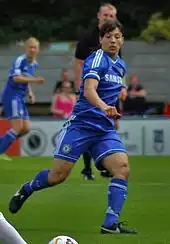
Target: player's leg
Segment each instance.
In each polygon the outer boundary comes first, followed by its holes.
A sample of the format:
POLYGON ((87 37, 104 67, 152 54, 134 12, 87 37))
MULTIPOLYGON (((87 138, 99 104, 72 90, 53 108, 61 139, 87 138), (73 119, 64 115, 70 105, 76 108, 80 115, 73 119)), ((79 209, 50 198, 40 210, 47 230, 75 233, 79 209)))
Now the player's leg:
POLYGON ((8 130, 4 135, 0 137, 0 155, 6 152, 6 151, 12 144, 17 138, 21 131, 22 131, 23 125, 23 119, 12 119, 10 120, 11 124, 11 129, 8 130))
POLYGON ((26 106, 23 100, 22 102, 23 116, 23 127, 21 132, 20 133, 19 137, 26 135, 30 130, 31 128, 30 118, 27 107, 26 106))
POLYGON ((86 153, 83 153, 83 157, 84 167, 82 171, 80 172, 84 175, 84 179, 87 180, 94 180, 94 175, 92 174, 91 161, 92 160, 90 154, 88 152, 84 152, 86 153))
MULTIPOLYGON (((9 204, 9 208, 10 212, 15 213, 20 209, 25 201, 31 196, 34 191, 38 191, 61 183, 68 177, 75 163, 83 152, 87 150, 88 144, 86 140, 84 140, 84 134, 81 139, 81 132, 71 128, 63 128, 56 138, 56 148, 54 154, 55 159, 54 160, 54 164, 52 170, 43 170, 38 173, 33 180, 23 185, 19 191, 12 197, 9 204)), ((87 137, 89 141, 89 136, 87 136, 87 137)))
POLYGON ((8 130, 4 135, 0 137, 0 155, 2 154, 12 145, 13 141, 15 141, 22 132, 24 127, 24 122, 23 118, 24 110, 21 100, 16 98, 17 99, 13 99, 6 101, 4 101, 3 104, 4 110, 7 117, 10 120, 11 124, 11 129, 8 130))
POLYGON ((118 136, 115 131, 115 133, 108 133, 100 138, 96 144, 90 150, 95 162, 97 168, 101 170, 105 169, 112 174, 112 178, 109 185, 108 194, 108 205, 105 220, 103 225, 101 228, 101 233, 126 233, 135 234, 137 231, 125 229, 118 221, 121 212, 127 196, 128 179, 130 170, 129 168, 128 157, 125 149, 118 136))
POLYGON ((2 213, 0 213, 0 240, 4 241, 3 242, 3 243, 14 244, 27 244, 16 230, 4 217, 2 213))
POLYGON ((136 234, 136 230, 129 230, 125 228, 121 225, 118 220, 123 208, 125 202, 127 197, 128 181, 128 179, 130 171, 128 161, 128 157, 126 153, 124 153, 118 152, 105 157, 102 161, 103 166, 111 173, 113 177, 110 182, 108 190, 108 205, 107 209, 104 223, 102 227, 101 228, 101 233, 107 233, 111 232, 113 233, 117 232, 122 233, 136 234))
MULTIPOLYGON (((112 176, 112 174, 108 171, 105 169, 103 170, 101 170, 101 176, 107 178, 111 178, 112 176)), ((114 119, 114 124, 115 130, 118 130, 119 128, 119 121, 117 118, 115 121, 114 119)))
POLYGON ((12 213, 17 213, 20 209, 26 200, 31 196, 33 192, 42 190, 50 187, 55 186, 63 182, 69 175, 74 165, 73 163, 65 160, 59 159, 54 159, 54 165, 52 169, 53 170, 48 170, 48 169, 40 171, 31 181, 26 183, 22 186, 20 190, 19 189, 11 199, 9 205, 9 211, 12 213))

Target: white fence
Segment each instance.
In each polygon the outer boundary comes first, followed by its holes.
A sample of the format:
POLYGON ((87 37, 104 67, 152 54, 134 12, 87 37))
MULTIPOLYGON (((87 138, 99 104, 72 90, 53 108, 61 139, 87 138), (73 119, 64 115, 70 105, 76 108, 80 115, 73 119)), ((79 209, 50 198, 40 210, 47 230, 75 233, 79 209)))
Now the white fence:
MULTIPOLYGON (((128 151, 130 155, 170 155, 170 119, 129 119, 125 120, 120 120, 120 128, 118 132, 128 151)), ((55 139, 56 135, 62 127, 64 121, 45 120, 41 121, 32 121, 32 128, 31 132, 22 139, 22 147, 21 154, 24 156, 52 156, 55 145, 55 139)))

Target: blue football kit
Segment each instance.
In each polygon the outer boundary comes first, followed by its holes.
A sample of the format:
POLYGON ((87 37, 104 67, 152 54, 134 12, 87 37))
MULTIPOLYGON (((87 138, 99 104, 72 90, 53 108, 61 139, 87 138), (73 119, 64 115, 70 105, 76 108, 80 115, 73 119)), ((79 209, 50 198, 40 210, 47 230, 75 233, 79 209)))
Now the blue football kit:
POLYGON ((54 157, 72 162, 76 162, 82 153, 88 151, 94 160, 95 164, 98 169, 102 169, 101 160, 107 156, 107 155, 119 152, 127 152, 117 133, 114 127, 114 120, 110 118, 102 111, 98 108, 92 105, 84 96, 84 81, 89 78, 97 79, 99 83, 98 84, 97 92, 100 98, 108 105, 115 106, 123 85, 122 77, 124 77, 126 70, 124 62, 119 56, 114 60, 105 52, 103 50, 99 49, 91 55, 85 60, 83 68, 82 81, 80 89, 80 97, 75 106, 72 115, 66 122, 56 139, 56 147, 54 153, 54 157))
POLYGON ((36 62, 30 63, 29 62, 26 56, 27 55, 22 55, 18 57, 13 61, 12 66, 9 72, 8 79, 2 94, 1 98, 5 114, 8 119, 15 119, 20 118, 25 120, 29 119, 29 114, 24 100, 26 95, 28 91, 28 83, 18 83, 13 80, 14 76, 21 75, 26 76, 35 77, 35 71, 37 68, 37 64, 36 62))
MULTIPOLYGON (((102 170, 102 160, 110 154, 121 152, 127 153, 125 148, 120 139, 114 127, 114 120, 106 115, 103 111, 89 103, 89 102, 84 95, 84 82, 89 78, 97 79, 98 83, 97 92, 100 98, 107 104, 111 106, 115 106, 117 100, 123 85, 122 79, 125 74, 125 65, 123 61, 119 56, 113 61, 108 54, 99 49, 86 59, 83 67, 82 82, 80 90, 80 97, 75 106, 72 115, 66 122, 56 138, 56 147, 54 153, 55 158, 61 159, 75 163, 77 161, 81 154, 88 151, 94 160, 96 167, 100 170, 102 170)), ((136 230, 129 230, 122 226, 122 223, 118 221, 124 204, 127 197, 128 181, 126 177, 123 179, 115 174, 111 180, 108 189, 108 202, 104 222, 99 231, 103 234, 113 234, 115 233, 136 234, 136 230)), ((9 205, 9 210, 13 213, 17 213, 21 208, 24 203, 33 193, 59 184, 66 179, 65 170, 68 168, 61 166, 60 170, 55 168, 51 170, 47 169, 42 170, 30 181, 24 184, 11 199, 9 205)), ((125 173, 129 168, 125 166, 125 173)), ((122 159, 120 156, 118 160, 122 159)))

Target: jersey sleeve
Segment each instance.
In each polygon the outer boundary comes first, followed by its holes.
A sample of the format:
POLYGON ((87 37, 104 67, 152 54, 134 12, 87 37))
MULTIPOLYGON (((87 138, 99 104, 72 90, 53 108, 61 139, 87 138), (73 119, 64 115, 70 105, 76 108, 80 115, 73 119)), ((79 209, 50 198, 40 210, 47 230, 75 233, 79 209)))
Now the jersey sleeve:
POLYGON ((13 67, 11 75, 13 76, 17 76, 22 74, 23 72, 23 57, 18 57, 13 63, 13 67))
POLYGON ((79 59, 84 60, 89 56, 91 51, 89 46, 86 40, 82 40, 78 42, 76 46, 75 54, 75 58, 79 59))
POLYGON ((100 81, 104 68, 104 60, 103 51, 101 49, 96 52, 96 53, 91 55, 90 57, 85 60, 83 70, 83 74, 82 79, 84 80, 88 78, 92 78, 97 80, 100 81))

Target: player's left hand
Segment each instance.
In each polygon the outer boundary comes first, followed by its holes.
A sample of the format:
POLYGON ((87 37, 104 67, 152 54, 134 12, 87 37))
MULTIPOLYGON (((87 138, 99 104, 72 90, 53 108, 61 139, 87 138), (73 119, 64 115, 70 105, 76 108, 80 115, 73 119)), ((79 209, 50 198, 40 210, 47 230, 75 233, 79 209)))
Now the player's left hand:
POLYGON ((30 104, 35 104, 35 95, 33 93, 29 93, 28 95, 28 99, 30 104))
POLYGON ((114 119, 118 119, 121 118, 121 114, 119 113, 118 112, 115 106, 107 106, 104 110, 104 112, 108 115, 106 116, 110 117, 114 119))

